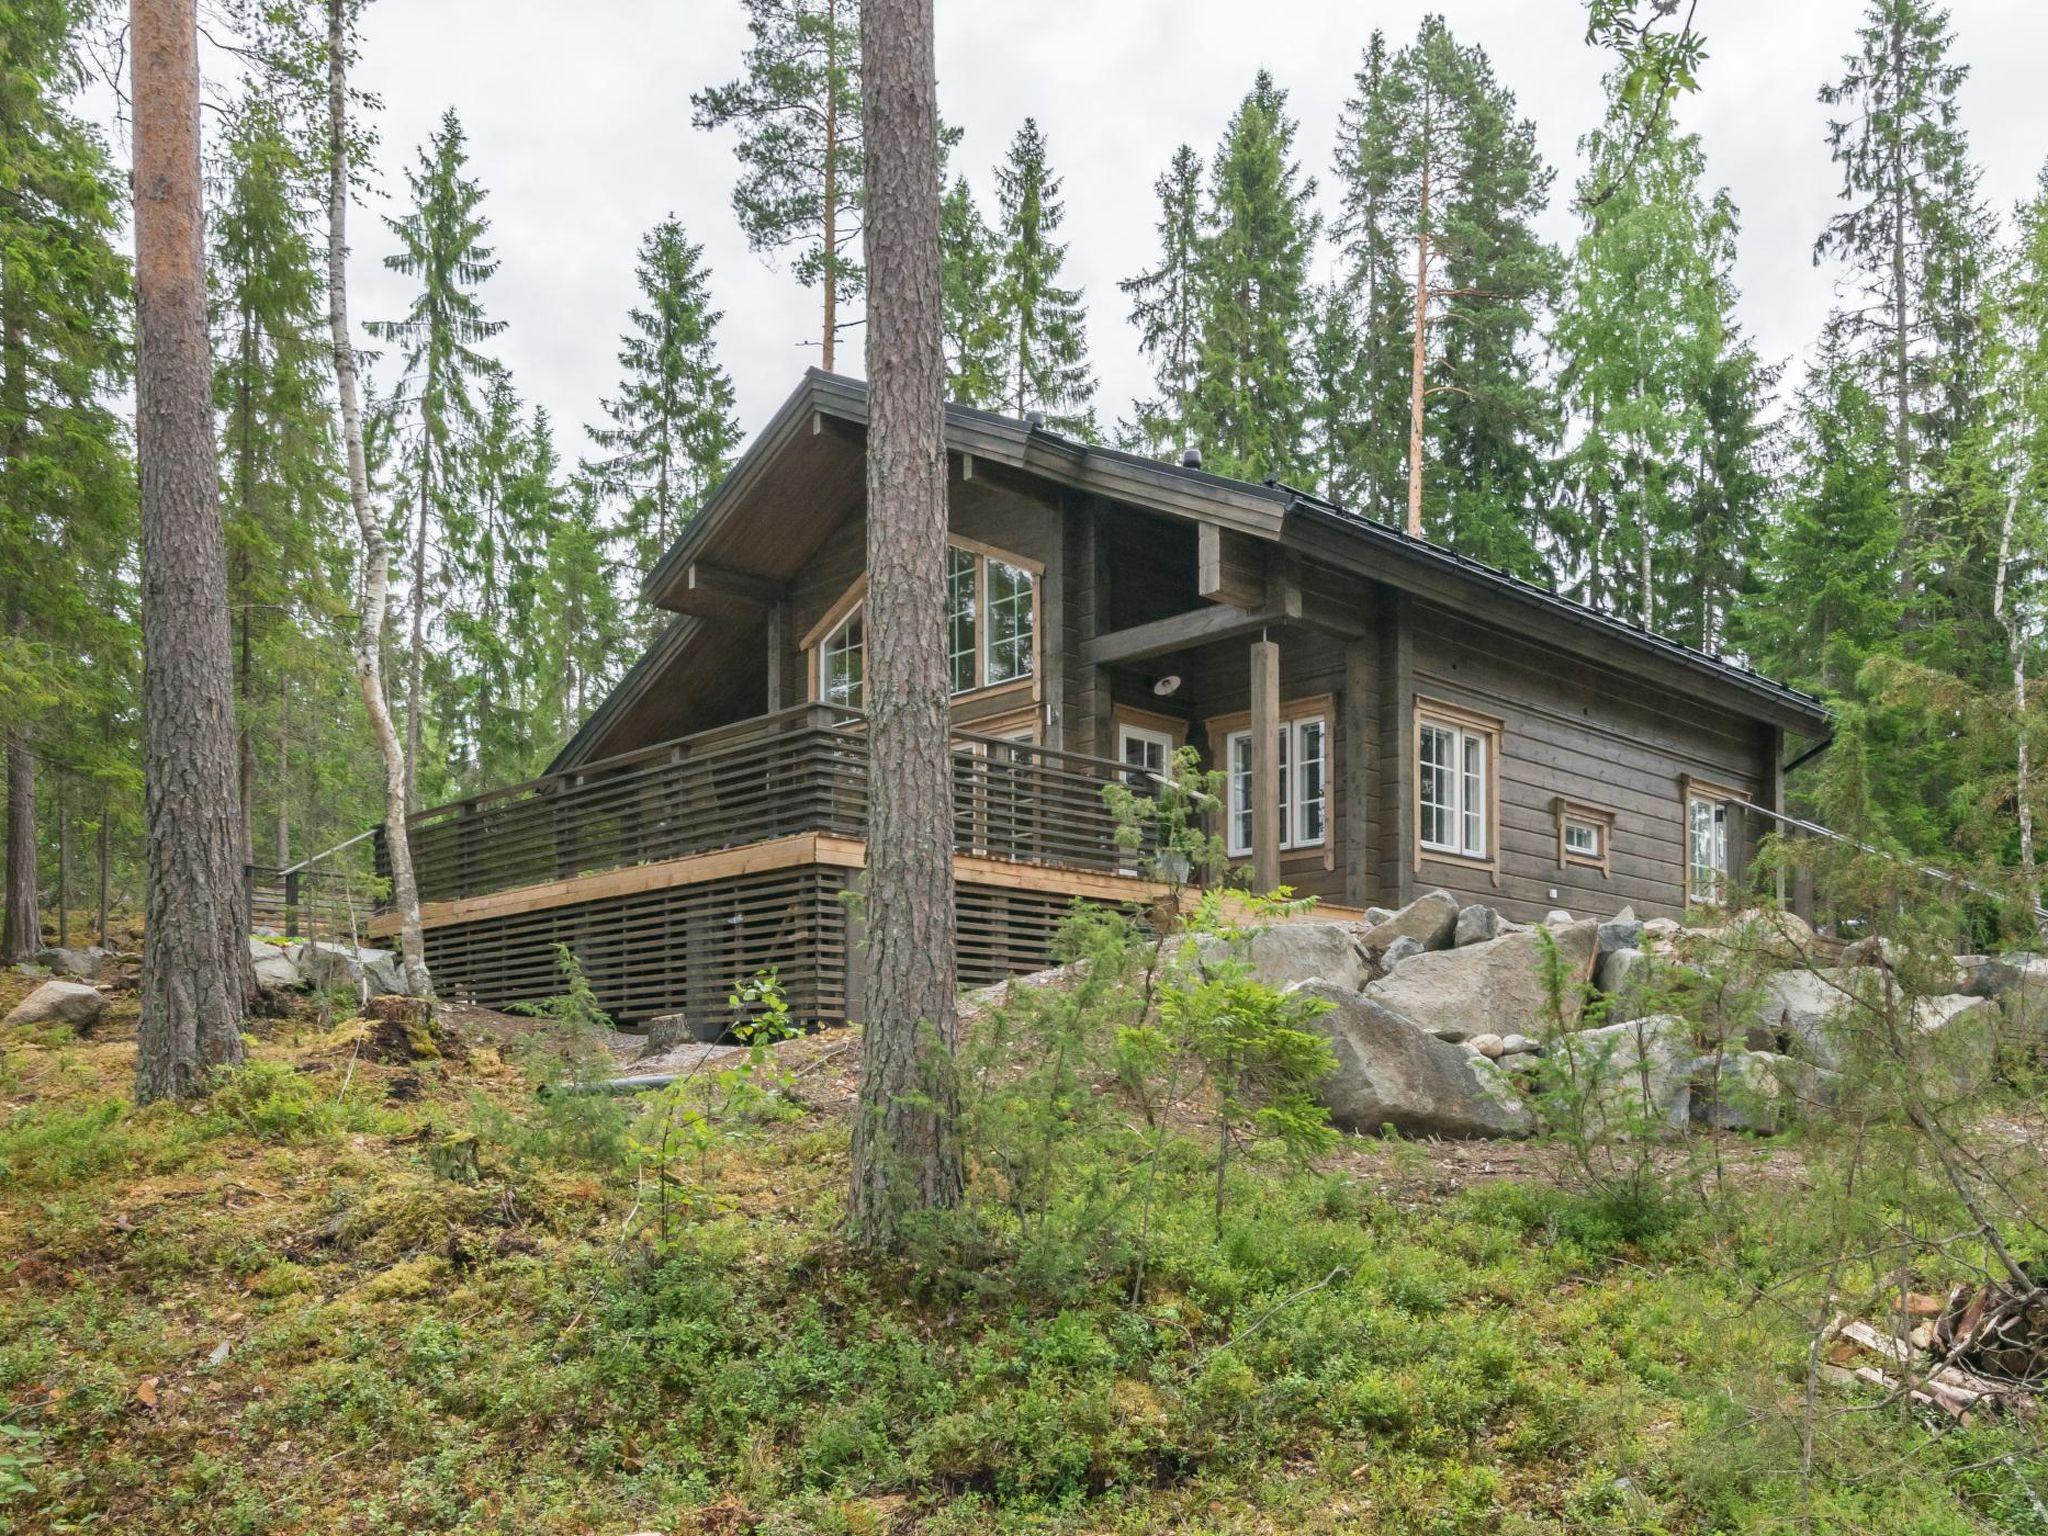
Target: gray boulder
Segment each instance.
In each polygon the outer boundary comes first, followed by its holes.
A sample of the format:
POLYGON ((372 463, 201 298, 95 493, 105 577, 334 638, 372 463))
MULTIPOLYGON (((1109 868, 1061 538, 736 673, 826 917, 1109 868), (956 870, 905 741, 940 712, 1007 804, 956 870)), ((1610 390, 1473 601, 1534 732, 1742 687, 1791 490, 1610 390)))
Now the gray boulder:
POLYGON ((1995 1068, 2000 1036, 2006 1019, 1998 1003, 1960 993, 1952 996, 1924 999, 1914 1009, 1920 1057, 1914 1064, 1915 1079, 1925 1097, 1938 1104, 1951 1103, 1977 1095, 1990 1082, 1995 1068))
POLYGON ((1456 897, 1440 889, 1420 897, 1366 931, 1362 938, 1365 948, 1382 953, 1399 938, 1412 937, 1427 950, 1442 950, 1451 944, 1460 909, 1456 897))
POLYGON ((305 982, 318 989, 361 986, 366 980, 371 993, 404 995, 407 989, 402 967, 392 951, 368 947, 356 947, 322 942, 302 946, 294 957, 305 982))
POLYGON ((82 948, 53 947, 44 948, 36 954, 35 961, 53 975, 73 977, 84 980, 98 980, 106 963, 111 957, 110 952, 97 946, 82 948))
POLYGON ((1483 1034, 1465 1042, 1466 1048, 1487 1059, 1497 1061, 1506 1053, 1504 1040, 1502 1036, 1495 1034, 1483 1034))
POLYGON ((1546 930, 1517 932, 1471 946, 1417 955, 1364 989, 1368 996, 1441 1039, 1462 1041, 1486 1034, 1543 1034, 1552 1024, 1546 1017, 1542 972, 1542 941, 1546 936, 1557 944, 1564 965, 1563 1025, 1576 1025, 1582 1011, 1584 985, 1590 978, 1594 961, 1595 925, 1587 921, 1546 930))
POLYGON ((1339 1128, 1373 1135, 1387 1125, 1404 1134, 1467 1138, 1527 1136, 1533 1129, 1533 1117, 1493 1063, 1431 1036, 1405 1018, 1365 997, 1321 981, 1309 981, 1291 991, 1330 1002, 1331 1010, 1303 1026, 1329 1041, 1338 1066, 1318 1090, 1339 1128))
POLYGON ((1630 915, 1619 916, 1599 924, 1597 934, 1598 953, 1604 956, 1623 950, 1640 950, 1643 946, 1643 924, 1630 915))
POLYGON ((1644 970, 1647 957, 1639 947, 1620 947, 1599 952, 1594 975, 1594 985, 1602 992, 1611 996, 1618 995, 1627 989, 1632 977, 1639 977, 1644 970))
POLYGON ((1551 909, 1546 915, 1543 921, 1545 926, 1555 927, 1569 925, 1574 921, 1568 910, 1560 909, 1551 909))
POLYGON ((1502 1038, 1502 1050, 1504 1055, 1512 1055, 1538 1052, 1540 1048, 1536 1040, 1523 1034, 1512 1033, 1502 1038))
POLYGON ((1683 1129, 1690 1117, 1691 1085, 1697 1054, 1690 1024, 1674 1015, 1653 1015, 1638 1020, 1576 1032, 1552 1042, 1558 1111, 1567 1118, 1567 1129, 1590 1139, 1625 1139, 1645 1130, 1665 1134, 1683 1129))
POLYGON ((2048 958, 2019 952, 1996 956, 1978 955, 1958 956, 1959 990, 1970 995, 1987 998, 2003 998, 2016 991, 2040 994, 2044 1000, 2048 1000, 2048 958))
POLYGON ((1404 935, 1389 945, 1380 958, 1382 968, 1389 971, 1406 960, 1426 952, 1422 944, 1414 938, 1404 935))
POLYGON ((259 989, 267 991, 295 990, 305 982, 299 967, 281 946, 252 939, 249 944, 252 966, 259 989))
POLYGON ((1672 942, 1682 932, 1682 926, 1677 920, 1668 918, 1658 918, 1645 921, 1643 925, 1644 942, 1652 944, 1672 942))
POLYGON ((1460 909, 1455 922, 1452 942, 1454 947, 1460 948, 1490 940, 1500 935, 1502 924, 1497 910, 1482 904, 1471 904, 1460 909))
POLYGON ((1748 1033, 1752 1045, 1786 1053, 1832 1071, 1840 1067, 1843 1051, 1843 1033, 1856 1027, 1854 1015, 1861 999, 1875 999, 1881 979, 1875 970, 1849 968, 1792 969, 1771 973, 1761 984, 1757 1017, 1748 1033))
POLYGON ((50 980, 39 987, 14 1008, 3 1021, 7 1025, 34 1025, 53 1022, 68 1023, 82 1030, 99 1021, 106 1007, 105 997, 93 987, 76 981, 50 980))
POLYGON ((1276 923, 1253 934, 1248 941, 1232 944, 1213 937, 1203 940, 1196 949, 1197 962, 1206 969, 1226 959, 1246 961, 1261 980, 1277 988, 1312 979, 1324 979, 1352 991, 1362 986, 1371 973, 1368 958, 1352 925, 1333 921, 1290 921, 1276 923))
POLYGON ((1774 1134, 1805 1115, 1833 1104, 1838 1080, 1836 1074, 1784 1055, 1761 1051, 1735 1050, 1702 1058, 1696 1063, 1691 1096, 1691 1119, 1696 1124, 1722 1129, 1774 1134))

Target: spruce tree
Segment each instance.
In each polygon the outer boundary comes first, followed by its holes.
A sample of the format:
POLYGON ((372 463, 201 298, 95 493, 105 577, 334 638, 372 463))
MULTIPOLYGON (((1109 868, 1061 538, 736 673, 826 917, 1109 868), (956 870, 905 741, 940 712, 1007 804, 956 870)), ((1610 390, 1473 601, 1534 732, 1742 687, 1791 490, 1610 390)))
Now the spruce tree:
POLYGON ((822 367, 835 369, 837 334, 852 322, 842 317, 842 306, 861 291, 862 150, 859 0, 744 0, 751 37, 740 79, 692 95, 697 128, 737 127, 742 175, 733 192, 733 210, 756 253, 790 253, 798 282, 822 289, 822 367))
POLYGON ((1394 324, 1402 324, 1407 356, 1407 525, 1479 560, 1534 577, 1543 571, 1530 511, 1547 497, 1545 466, 1557 424, 1537 369, 1535 323, 1559 282, 1560 259, 1533 231, 1553 178, 1511 93, 1499 83, 1483 50, 1458 44, 1440 17, 1430 16, 1412 45, 1388 59, 1382 43, 1369 48, 1341 122, 1336 166, 1344 189, 1347 283, 1367 296, 1361 319, 1378 386, 1368 396, 1384 414, 1384 380, 1394 324))
POLYGON ((983 218, 967 180, 957 177, 942 202, 940 223, 948 399, 983 409, 998 409, 1004 402, 1005 329, 998 302, 1000 253, 995 236, 983 218))
POLYGON ((619 674, 629 632, 618 595, 616 566, 609 553, 611 541, 604 519, 602 486, 586 473, 572 477, 564 501, 547 528, 538 603, 538 654, 548 660, 541 670, 536 735, 551 755, 567 741, 619 674))
POLYGON ((406 796, 409 810, 419 809, 420 753, 424 738, 429 607, 445 574, 430 557, 461 499, 462 448, 480 421, 473 385, 492 376, 499 366, 478 347, 502 331, 504 323, 487 318, 476 291, 497 270, 497 258, 485 240, 490 222, 480 211, 485 191, 467 174, 466 137, 451 107, 407 174, 413 209, 386 222, 401 248, 384 260, 387 268, 418 281, 418 291, 403 319, 370 323, 370 334, 399 345, 403 371, 397 393, 385 409, 405 427, 398 439, 399 468, 406 490, 409 552, 409 627, 406 682, 406 796))
POLYGON ((1153 365, 1156 397, 1135 403, 1132 420, 1120 424, 1118 436, 1124 447, 1157 455, 1188 446, 1188 425, 1200 358, 1201 310, 1200 275, 1203 246, 1203 211, 1200 158, 1190 144, 1177 147, 1167 170, 1153 184, 1159 203, 1159 258, 1157 266, 1118 284, 1131 301, 1130 323, 1138 328, 1140 353, 1153 365))
POLYGON ((1189 403, 1190 434, 1213 469, 1250 478, 1304 479, 1308 461, 1308 411, 1302 359, 1313 318, 1308 269, 1321 223, 1312 205, 1316 182, 1302 177, 1292 152, 1298 125, 1287 113, 1286 95, 1263 70, 1229 122, 1213 162, 1199 265, 1201 333, 1197 381, 1189 403))
POLYGON ((237 704, 238 766, 245 842, 253 860, 259 787, 275 819, 286 814, 287 790, 280 781, 258 786, 259 759, 277 739, 288 680, 347 607, 349 567, 338 538, 343 497, 339 449, 326 396, 329 350, 324 337, 325 301, 311 230, 312 174, 266 95, 253 91, 229 118, 217 214, 211 223, 215 346, 215 402, 219 417, 237 704))
POLYGON ((1889 431, 1884 408, 1866 386, 1864 372, 1847 357, 1839 339, 1830 337, 1798 394, 1790 467, 1783 504, 1763 538, 1761 584, 1735 615, 1735 638, 1770 675, 1823 694, 1847 694, 1867 659, 1894 644, 1901 602, 1894 576, 1899 510, 1891 488, 1889 431))
POLYGON ((0 933, 0 962, 21 960, 40 947, 37 760, 61 707, 79 707, 122 671, 111 658, 131 654, 133 609, 134 485, 120 427, 103 397, 127 375, 129 332, 129 270, 118 250, 120 183, 103 143, 65 104, 82 77, 73 45, 82 7, 61 0, 12 8, 0 68, 0 737, 4 737, 7 780, 5 921, 0 933))
MULTIPOLYGON (((1984 230, 1965 134, 1958 125, 1957 93, 1968 70, 1950 59, 1948 15, 1921 0, 1872 0, 1841 78, 1820 91, 1822 103, 1848 111, 1830 124, 1827 144, 1842 173, 1841 209, 1829 220, 1815 246, 1815 260, 1838 259, 1857 298, 1832 321, 1848 357, 1865 372, 1868 390, 1886 412, 1890 478, 1901 538, 1898 579, 1905 594, 1918 589, 1936 525, 1953 503, 1944 468, 1967 425, 1978 381, 1977 302, 1984 230)), ((1902 606, 1901 620, 1917 627, 1932 617, 1916 602, 1902 606)))
POLYGON ((1082 291, 1059 284, 1067 247, 1053 238, 1063 222, 1062 181, 1049 167, 1046 141, 1033 118, 1025 118, 997 175, 999 250, 995 316, 1003 331, 1003 389, 1007 406, 1015 416, 1041 410, 1055 429, 1089 439, 1096 435, 1091 401, 1096 385, 1087 355, 1082 291))
POLYGON ((592 468, 618 507, 615 528, 631 570, 643 574, 660 558, 728 468, 741 437, 731 379, 717 357, 715 332, 723 314, 711 306, 708 271, 702 263, 702 246, 687 239, 679 223, 671 217, 657 225, 642 242, 636 274, 642 302, 630 311, 630 329, 622 336, 618 356, 622 374, 617 394, 602 404, 611 425, 591 430, 591 437, 611 454, 592 468))
POLYGON ((1307 426, 1313 487, 1321 496, 1342 506, 1357 507, 1363 504, 1367 489, 1358 466, 1367 458, 1366 445, 1360 440, 1368 419, 1358 408, 1368 389, 1369 375, 1354 293, 1341 283, 1317 288, 1314 297, 1314 323, 1307 370, 1307 426))

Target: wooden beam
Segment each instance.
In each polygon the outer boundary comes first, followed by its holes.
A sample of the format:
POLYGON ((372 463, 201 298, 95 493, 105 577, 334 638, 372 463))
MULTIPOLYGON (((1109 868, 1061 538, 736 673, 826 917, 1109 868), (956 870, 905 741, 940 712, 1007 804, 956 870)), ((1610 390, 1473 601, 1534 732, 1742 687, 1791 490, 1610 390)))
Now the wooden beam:
POLYGON ((1270 892, 1280 884, 1279 722, 1280 704, 1279 646, 1273 641, 1261 639, 1250 646, 1250 707, 1252 826, 1252 864, 1254 887, 1257 892, 1270 892))
POLYGON ((686 595, 699 595, 730 606, 758 608, 771 606, 783 597, 783 585, 779 582, 734 571, 702 561, 693 561, 687 566, 681 592, 686 595))
POLYGON ((1207 600, 1247 609, 1261 608, 1267 598, 1266 544, 1240 532, 1209 522, 1198 524, 1198 595, 1207 600))
POLYGON ((1342 728, 1337 740, 1341 755, 1342 835, 1345 901, 1362 907, 1370 901, 1373 891, 1370 851, 1371 800, 1375 766, 1372 757, 1373 715, 1376 703, 1373 685, 1377 647, 1372 642, 1355 640, 1347 644, 1344 651, 1344 685, 1339 707, 1342 728))
POLYGON ((1229 604, 1219 604, 1101 635, 1083 643, 1081 661, 1095 666, 1139 661, 1192 646, 1242 637, 1284 620, 1284 615, 1264 612, 1252 612, 1229 604))

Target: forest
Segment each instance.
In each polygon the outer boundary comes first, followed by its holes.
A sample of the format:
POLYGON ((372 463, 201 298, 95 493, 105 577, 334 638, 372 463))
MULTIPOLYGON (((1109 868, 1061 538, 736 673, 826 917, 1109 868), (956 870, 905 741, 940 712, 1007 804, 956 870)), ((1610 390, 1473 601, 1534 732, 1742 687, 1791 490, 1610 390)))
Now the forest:
MULTIPOLYGON (((2048 1536, 2048 917, 2037 870, 2048 508, 2048 163, 2017 207, 1990 203, 1961 108, 1966 38, 1932 0, 1866 0, 1845 23, 1817 144, 1839 187, 1805 234, 1837 297, 1798 365, 1764 356, 1737 319, 1740 216, 1694 131, 1716 15, 1683 0, 1588 0, 1569 23, 1605 71, 1567 183, 1488 48, 1447 15, 1360 39, 1334 144, 1305 144, 1286 83, 1264 69, 1157 173, 1155 247, 1124 254, 1118 302, 1152 378, 1142 399, 1105 398, 1055 148, 1029 115, 985 179, 945 114, 933 0, 738 0, 749 42, 688 96, 694 127, 735 155, 734 227, 782 280, 823 370, 864 377, 858 432, 838 432, 865 542, 811 664, 858 683, 800 706, 824 755, 860 766, 800 837, 692 845, 723 873, 565 828, 577 803, 535 796, 492 911, 577 925, 543 950, 552 996, 435 989, 412 847, 427 810, 534 778, 670 623, 639 582, 685 530, 722 527, 717 489, 747 446, 728 358, 745 317, 720 309, 701 200, 617 253, 637 288, 578 454, 506 363, 493 202, 452 108, 372 198, 383 104, 364 85, 364 0, 0 0, 0 716, 8 791, 0 1017, 0 1531, 610 1533, 1299 1532, 2048 1536), (1029 421, 1027 430, 1299 493, 1387 548, 1599 634, 1620 680, 1708 713, 1741 689, 1799 707, 1728 715, 1763 771, 1754 796, 1656 758, 1665 910, 1565 911, 1503 889, 1504 725, 1424 698, 1403 662, 1387 690, 1393 817, 1435 815, 1384 907, 1326 905, 1278 881, 1281 835, 1333 873, 1329 718, 1281 714, 1280 607, 1205 609, 1120 629, 1249 639, 1248 708, 1215 763, 1176 737, 1018 811, 1010 766, 1054 744, 962 732, 957 667, 987 681, 1000 602, 1012 656, 1036 655, 1036 577, 953 537, 947 402, 1029 421), (708 903, 658 922, 657 957, 713 972, 724 1011, 613 1016, 584 965, 660 880, 708 903), (1091 821, 1100 861, 1066 871, 1034 960, 970 974, 974 898, 1059 862, 990 825, 1091 821), (758 874, 777 938, 854 955, 858 1009, 805 1013, 773 966, 716 959, 758 874), (323 932, 255 904, 278 872, 374 846, 323 932), (784 886, 759 849, 798 840, 838 884, 784 886), (1422 858, 1455 830, 1468 892, 1426 888, 1422 858), (405 303, 364 305, 350 243, 373 251, 405 303), (1829 726, 1781 797, 1786 723, 1829 726)), ((704 770, 677 741, 604 760, 586 822, 682 822, 689 798, 774 803, 754 738, 704 770)), ((1542 870, 1607 863, 1622 813, 1555 797, 1542 870)), ((1350 672, 1371 630, 1342 613, 1346 732, 1387 729, 1350 672)), ((434 890, 440 939, 461 944, 482 910, 434 890)), ((1188 560, 1242 575, 1206 523, 1188 560)))

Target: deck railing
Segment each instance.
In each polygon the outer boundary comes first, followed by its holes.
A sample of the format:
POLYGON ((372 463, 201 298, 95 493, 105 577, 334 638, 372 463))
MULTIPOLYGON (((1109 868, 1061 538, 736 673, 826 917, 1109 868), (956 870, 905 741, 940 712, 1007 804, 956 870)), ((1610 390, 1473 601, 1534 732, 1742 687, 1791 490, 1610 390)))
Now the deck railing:
MULTIPOLYGON (((811 832, 861 839, 865 833, 870 753, 861 714, 829 706, 805 705, 609 759, 420 813, 409 824, 421 901, 455 900, 811 832)), ((960 732, 952 743, 955 851, 986 857, 1100 871, 1128 869, 1133 855, 1119 847, 1102 786, 1126 770, 1114 763, 1038 745, 960 732)), ((378 869, 389 870, 379 836, 378 869)))

